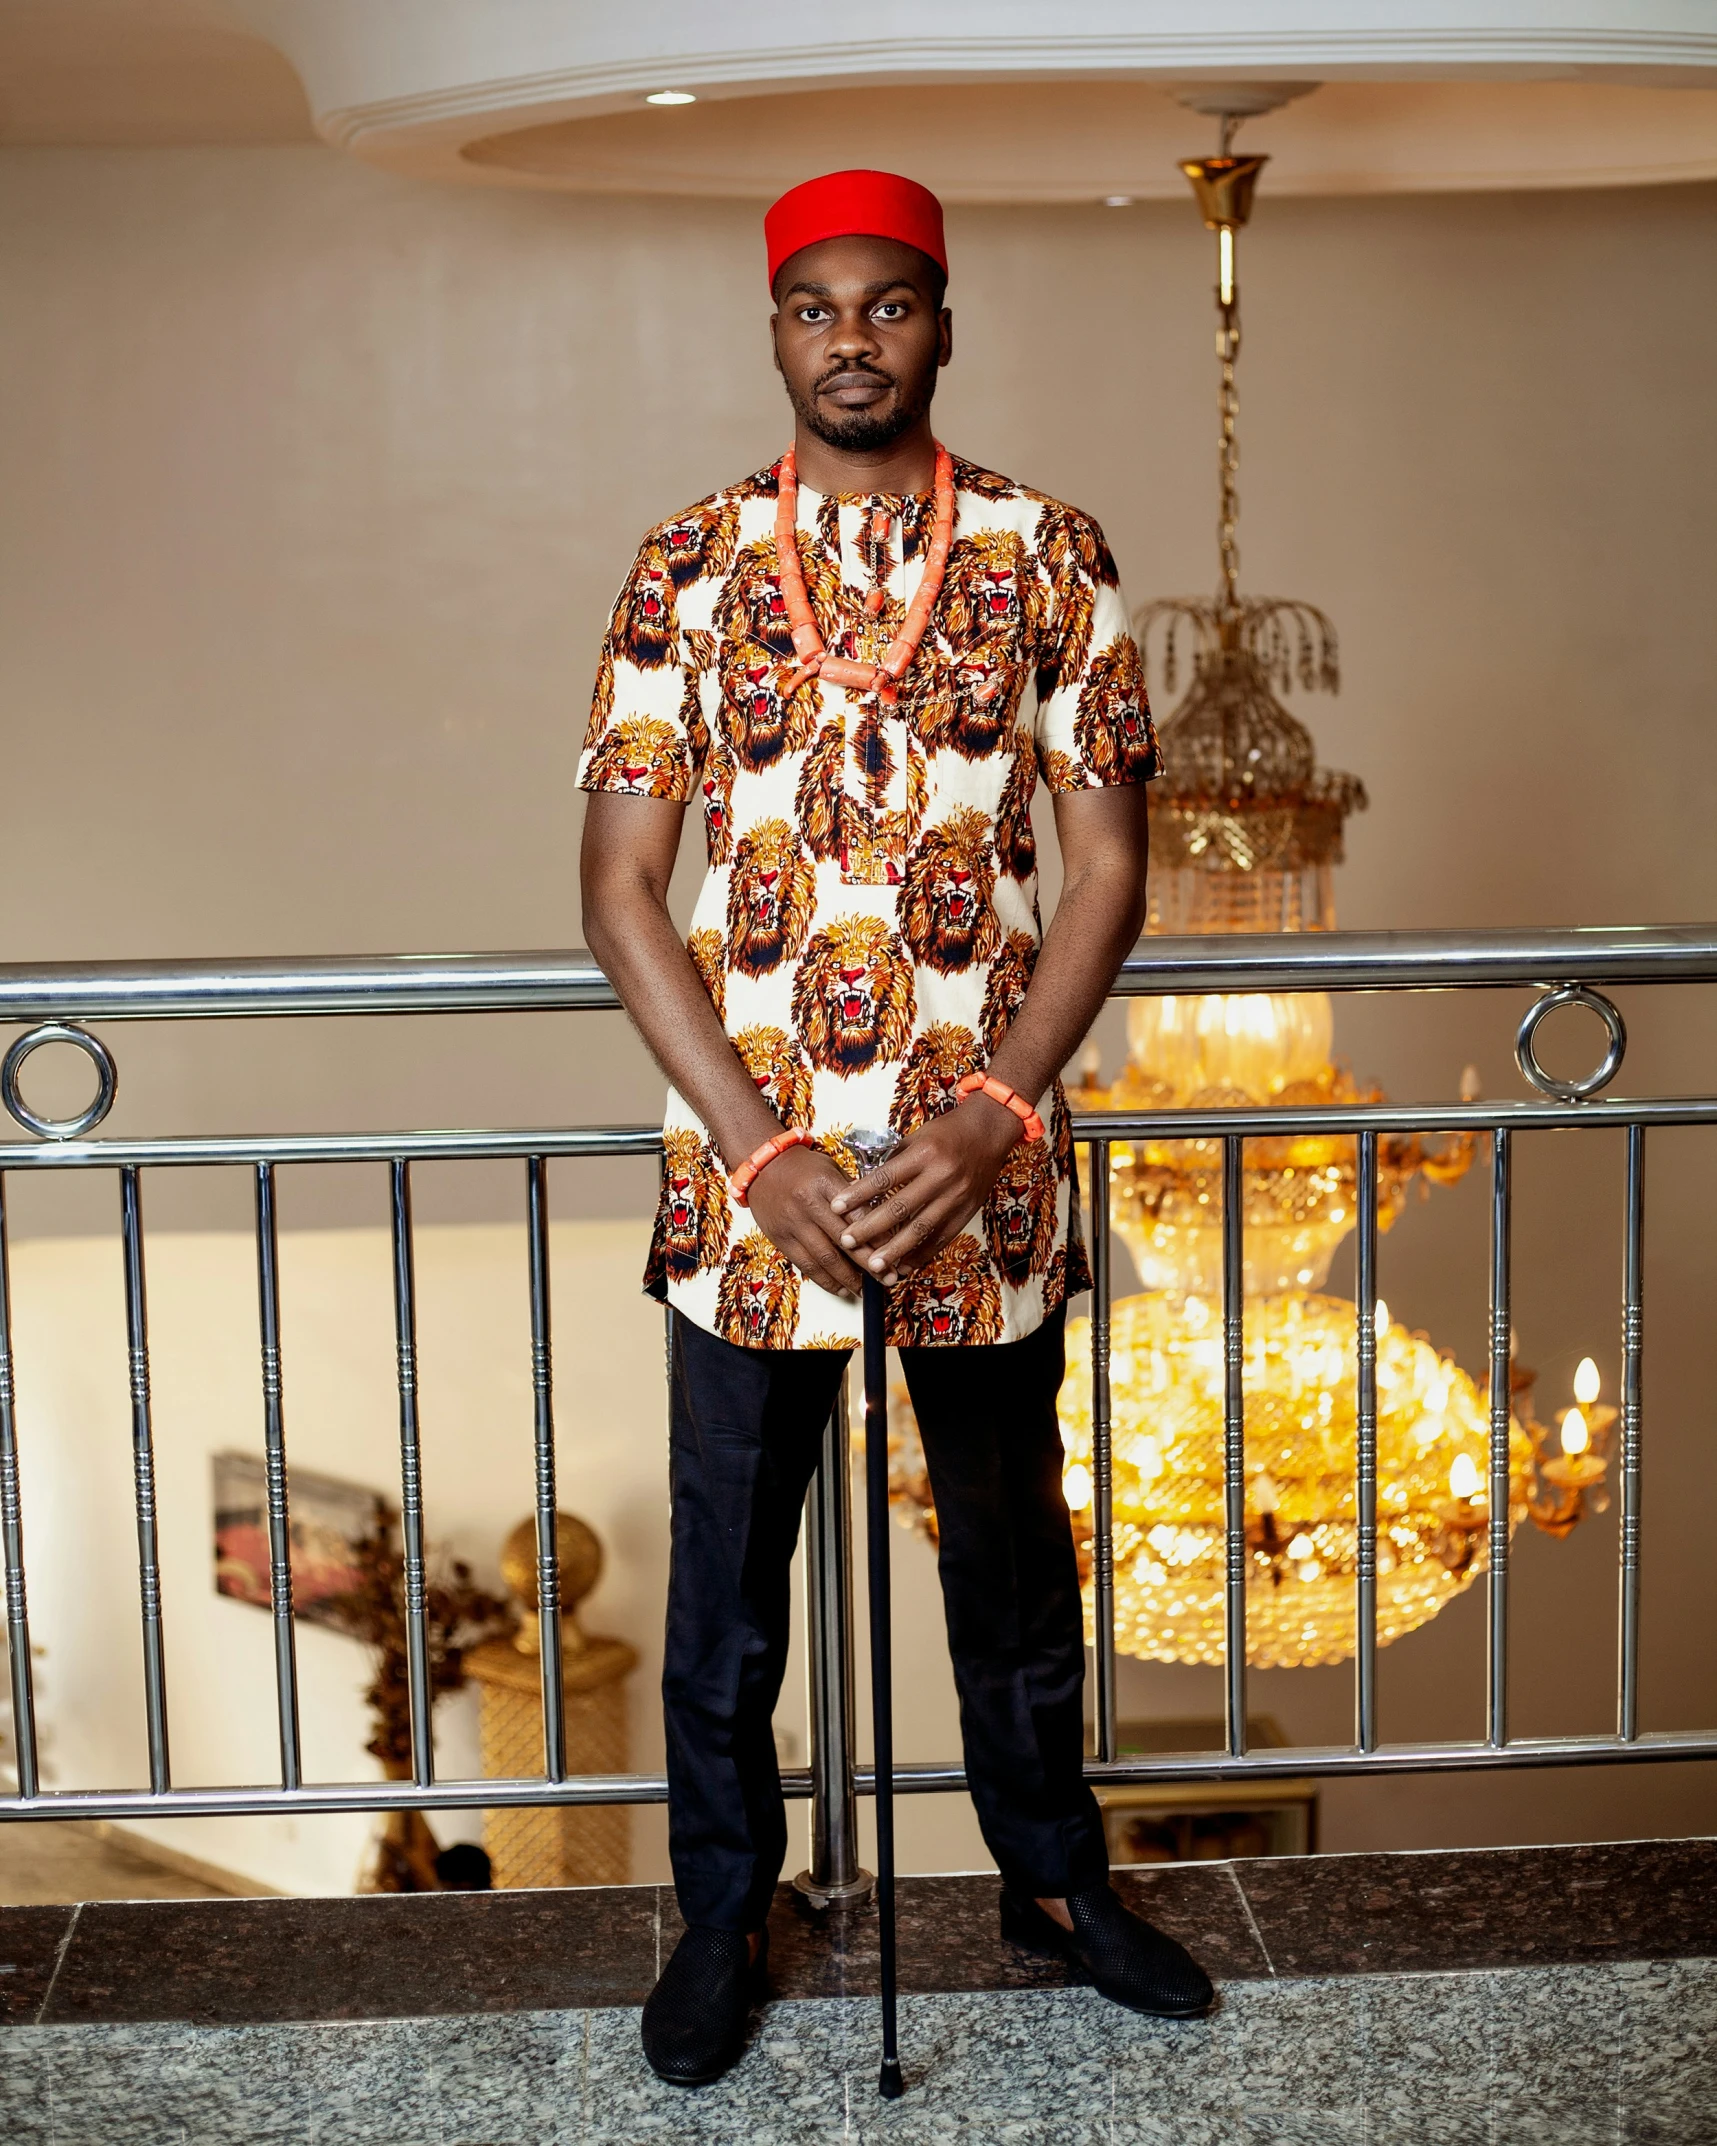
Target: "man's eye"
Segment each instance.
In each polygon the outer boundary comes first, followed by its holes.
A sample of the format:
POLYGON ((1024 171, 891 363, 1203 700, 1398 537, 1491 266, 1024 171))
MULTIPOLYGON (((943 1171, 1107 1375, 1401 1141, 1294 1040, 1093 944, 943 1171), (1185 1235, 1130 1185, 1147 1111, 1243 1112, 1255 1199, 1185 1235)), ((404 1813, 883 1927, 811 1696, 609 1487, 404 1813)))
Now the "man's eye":
POLYGON ((828 318, 826 310, 819 307, 812 306, 800 309, 799 318, 807 323, 816 324, 828 318))
POLYGON ((878 318, 897 318, 904 317, 907 309, 903 303, 892 301, 887 301, 875 308, 878 318))

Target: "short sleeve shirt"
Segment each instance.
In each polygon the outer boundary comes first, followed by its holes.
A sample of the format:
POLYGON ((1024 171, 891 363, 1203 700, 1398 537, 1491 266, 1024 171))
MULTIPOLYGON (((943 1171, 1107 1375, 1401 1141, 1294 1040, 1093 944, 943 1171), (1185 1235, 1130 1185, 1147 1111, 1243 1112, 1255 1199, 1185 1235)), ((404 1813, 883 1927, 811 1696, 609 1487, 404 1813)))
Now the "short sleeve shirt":
MULTIPOLYGON (((799 683, 776 557, 774 469, 711 497, 649 534, 618 598, 605 642, 578 782, 583 789, 698 803, 709 857, 687 947, 738 1056, 783 1123, 805 1129, 846 1167, 842 1133, 887 1126, 906 1136, 955 1103, 956 1082, 987 1064, 1023 999, 1042 940, 1030 805, 1040 779, 1056 792, 1147 781, 1161 770, 1141 665, 1107 544, 1088 516, 957 459, 955 537, 933 618, 892 707, 815 678, 799 683)), ((1038 1103, 1047 1137, 1015 1145, 984 1207, 961 1234, 891 1292, 890 1339, 901 1345, 987 1344, 1022 1338, 1089 1280, 1080 1233, 1070 1117, 1059 1082, 1038 1103)), ((686 1102, 670 1090, 665 1120, 665 1169, 645 1285, 698 1325, 746 1348, 850 1348, 859 1338, 859 1308, 798 1273, 729 1194, 722 1157, 686 1102)), ((931 496, 829 496, 800 486, 798 539, 806 586, 830 651, 874 662, 900 627, 922 574, 934 514, 931 496)))

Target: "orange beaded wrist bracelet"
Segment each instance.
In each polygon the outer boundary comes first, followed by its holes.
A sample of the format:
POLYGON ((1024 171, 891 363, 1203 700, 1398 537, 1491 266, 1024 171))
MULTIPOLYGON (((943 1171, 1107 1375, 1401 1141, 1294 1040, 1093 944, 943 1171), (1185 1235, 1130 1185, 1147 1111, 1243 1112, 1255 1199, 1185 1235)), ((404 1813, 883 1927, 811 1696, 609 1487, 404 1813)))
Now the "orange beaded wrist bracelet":
POLYGON ((813 1144, 813 1135, 803 1128, 789 1128, 763 1144, 728 1177, 728 1188, 737 1205, 747 1206, 750 1187, 763 1168, 793 1146, 813 1144))
POLYGON ((1037 1111, 1010 1086, 985 1073, 973 1072, 963 1077, 955 1087, 956 1098, 962 1102, 970 1095, 981 1092, 1010 1111, 1021 1120, 1024 1138, 1029 1142, 1040 1141, 1044 1135, 1043 1121, 1037 1111))

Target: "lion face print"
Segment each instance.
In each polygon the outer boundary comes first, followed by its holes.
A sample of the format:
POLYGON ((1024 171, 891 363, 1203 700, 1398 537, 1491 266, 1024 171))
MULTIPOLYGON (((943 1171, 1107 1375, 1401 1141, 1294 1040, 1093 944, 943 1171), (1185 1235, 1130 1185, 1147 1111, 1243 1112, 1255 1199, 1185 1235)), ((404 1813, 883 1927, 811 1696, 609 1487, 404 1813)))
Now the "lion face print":
MULTIPOLYGON (((918 654, 886 697, 870 682, 924 582, 933 499, 822 494, 802 484, 794 542, 827 655, 860 667, 849 685, 806 670, 794 649, 776 528, 778 472, 770 467, 661 523, 643 540, 601 646, 579 781, 586 788, 696 808, 708 863, 685 944, 738 1066, 777 1124, 802 1130, 850 1175, 843 1134, 885 1127, 910 1140, 957 1106, 957 1083, 990 1065, 1029 991, 1042 939, 1032 821, 1035 794, 1149 780, 1158 765, 1140 664, 1110 555, 1095 522, 998 474, 957 459, 955 537, 918 654)), ((1021 1338, 1088 1280, 1074 1204, 1078 1179, 1066 1103, 1057 1086, 1040 1104, 1052 1137, 1014 1147, 965 1228, 891 1292, 890 1335, 914 1346, 975 1346, 1021 1338)), ((645 1283, 696 1325, 748 1349, 850 1348, 859 1338, 859 1308, 800 1274, 728 1191, 724 1156, 685 1097, 669 1091, 663 1177, 645 1283)))
POLYGON ((732 1246, 722 1271, 716 1305, 715 1331, 737 1346, 750 1349, 778 1349, 791 1347, 798 1316, 801 1277, 788 1261, 759 1230, 749 1227, 732 1246))
POLYGON ((611 622, 609 645, 613 659, 643 670, 663 669, 675 662, 679 635, 675 585, 664 561, 647 545, 622 591, 611 622))
POLYGON ((732 969, 755 978, 778 968, 804 945, 812 917, 815 887, 814 868, 802 849, 794 829, 784 819, 766 819, 738 838, 727 888, 727 956, 732 969))
POLYGON ((734 1035, 733 1045, 741 1063, 784 1126, 807 1126, 811 1115, 813 1084, 812 1070, 796 1039, 777 1026, 755 1023, 734 1035))
POLYGON ((1018 666, 983 653, 976 652, 948 666, 941 691, 927 708, 920 726, 924 744, 932 751, 949 750, 972 762, 987 760, 1014 731, 1020 688, 1018 666))
POLYGON ((793 1021, 813 1065, 844 1078, 903 1056, 916 1012, 912 968, 898 936, 876 917, 844 917, 813 936, 796 971, 792 995, 793 1021))
POLYGON ((1024 999, 1037 956, 1039 940, 1033 933, 1018 931, 1009 933, 1000 954, 989 970, 980 1015, 980 1034, 986 1053, 993 1054, 1005 1034, 1024 999))
POLYGON ((686 1280, 705 1268, 719 1268, 727 1256, 731 1213, 725 1175, 708 1141, 691 1132, 677 1131, 664 1135, 664 1166, 659 1233, 667 1277, 686 1280))
POLYGON ((1148 711, 1142 665, 1137 648, 1129 635, 1114 640, 1094 655, 1079 693, 1074 729, 1085 768, 1102 786, 1147 780, 1158 761, 1157 741, 1148 711))
POLYGON ((983 1212, 985 1237, 996 1267, 1002 1278, 1018 1288, 1047 1270, 1055 1242, 1055 1205, 1043 1195, 1055 1179, 1056 1159, 1052 1150, 1046 1153, 1043 1141, 1021 1141, 1013 1148, 993 1186, 983 1212))
POLYGON ((736 764, 752 772, 764 770, 786 754, 802 750, 814 733, 820 700, 814 681, 807 681, 789 696, 783 691, 790 674, 777 657, 762 644, 742 643, 732 649, 722 667, 722 728, 736 764))
POLYGON ((993 905, 995 878, 991 822, 974 807, 959 807, 943 822, 926 828, 909 862, 900 912, 902 932, 918 960, 947 975, 991 958, 1002 940, 993 905))
POLYGON ((956 540, 951 552, 938 611, 951 651, 957 655, 980 649, 991 650, 1034 641, 1044 612, 1045 596, 1042 568, 1016 532, 990 528, 956 540))
POLYGON ((705 927, 696 927, 688 934, 687 951, 711 1000, 718 1018, 725 1020, 726 968, 724 936, 720 931, 705 927))
POLYGON ((691 509, 656 532, 656 547, 677 591, 701 580, 723 577, 733 562, 739 526, 739 506, 734 500, 718 500, 691 509))
POLYGON ((897 1079, 888 1121, 892 1129, 906 1136, 956 1104, 956 1083, 982 1065, 978 1039, 971 1030, 953 1023, 936 1023, 913 1042, 897 1079))
POLYGON ((679 780, 684 758, 683 734, 670 723, 658 718, 633 716, 613 722, 592 750, 591 765, 601 773, 603 789, 621 794, 648 797, 671 797, 679 780))
POLYGON ((706 754, 700 777, 699 793, 704 822, 707 860, 711 866, 728 864, 733 854, 731 799, 736 768, 732 755, 720 740, 712 742, 706 754))
POLYGON ((1003 1317, 1000 1282, 983 1248, 971 1237, 962 1233, 945 1246, 921 1269, 905 1276, 890 1298, 887 1338, 896 1346, 955 1346, 986 1345, 1002 1339, 1003 1317))

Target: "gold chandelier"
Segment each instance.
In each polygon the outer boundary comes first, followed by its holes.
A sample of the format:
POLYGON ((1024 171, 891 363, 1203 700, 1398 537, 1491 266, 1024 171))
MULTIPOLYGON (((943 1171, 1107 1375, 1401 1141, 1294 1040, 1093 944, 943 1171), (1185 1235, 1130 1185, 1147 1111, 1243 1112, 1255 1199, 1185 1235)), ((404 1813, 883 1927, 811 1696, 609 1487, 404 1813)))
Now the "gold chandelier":
MULTIPOLYGON (((1215 599, 1159 599, 1138 614, 1141 646, 1157 648, 1170 692, 1189 653, 1190 688, 1161 729, 1167 772, 1151 787, 1150 933, 1332 929, 1332 876, 1347 815, 1367 803, 1357 777, 1318 767, 1312 738, 1277 693, 1339 687, 1336 632, 1319 609, 1294 599, 1246 598, 1238 591, 1236 362, 1240 344, 1236 246, 1265 157, 1234 157, 1225 121, 1221 154, 1182 163, 1218 245, 1220 572, 1215 599)), ((1357 1161, 1352 1137, 1288 1135, 1247 1139, 1243 1190, 1249 1663, 1263 1667, 1339 1662, 1356 1646, 1356 1306, 1321 1293, 1336 1248, 1357 1222, 1357 1161)), ((1145 1290, 1112 1306, 1111 1414, 1116 1645, 1137 1658, 1217 1664, 1224 1649, 1224 1403, 1220 1141, 1145 1140, 1112 1148, 1111 1213, 1145 1290)), ((1489 1397, 1451 1357, 1392 1321, 1377 1304, 1377 1640, 1384 1645, 1427 1622, 1486 1567, 1489 1397)), ((1332 1058, 1333 1009, 1326 993, 1146 997, 1129 1009, 1127 1065, 1107 1086, 1091 1048, 1069 1101, 1086 1110, 1299 1106, 1382 1101, 1332 1058)), ((1611 1409, 1598 1407, 1599 1373, 1586 1358, 1555 1436, 1532 1413, 1532 1373, 1512 1377, 1510 1520, 1566 1535, 1588 1508, 1602 1510, 1611 1409)), ((1092 1451, 1090 1321, 1072 1321, 1059 1406, 1066 1449, 1064 1477, 1092 1622, 1092 1451)), ((1477 1139, 1383 1135, 1378 1141, 1378 1227, 1397 1221, 1413 1185, 1453 1184, 1473 1162, 1477 1139)), ((903 1388, 890 1411, 891 1491, 903 1516, 935 1538, 935 1517, 915 1423, 903 1388)))

